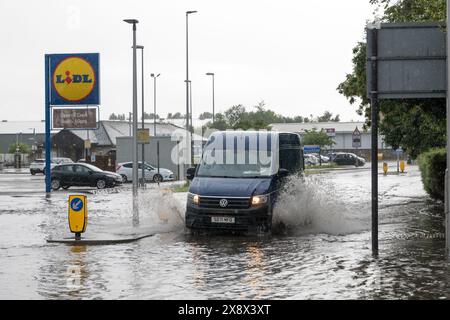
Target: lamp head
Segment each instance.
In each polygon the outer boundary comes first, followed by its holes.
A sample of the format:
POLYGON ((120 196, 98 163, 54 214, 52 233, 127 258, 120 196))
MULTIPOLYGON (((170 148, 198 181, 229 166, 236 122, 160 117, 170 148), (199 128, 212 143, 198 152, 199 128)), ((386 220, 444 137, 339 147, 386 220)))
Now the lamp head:
POLYGON ((136 19, 124 19, 123 21, 128 23, 131 24, 136 24, 140 22, 136 19))
POLYGON ((197 13, 197 11, 186 11, 186 15, 192 14, 193 13, 197 13))
POLYGON ((214 73, 212 73, 208 72, 209 73, 205 73, 207 74, 205 75, 214 76, 214 73))

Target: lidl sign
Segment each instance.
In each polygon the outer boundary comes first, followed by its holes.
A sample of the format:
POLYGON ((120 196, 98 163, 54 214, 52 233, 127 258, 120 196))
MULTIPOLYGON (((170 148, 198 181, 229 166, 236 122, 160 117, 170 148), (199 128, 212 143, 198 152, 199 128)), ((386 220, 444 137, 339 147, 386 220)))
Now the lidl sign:
POLYGON ((99 53, 89 53, 87 54, 54 54, 48 55, 50 62, 50 69, 49 75, 51 79, 50 102, 51 105, 100 105, 99 87, 100 83, 99 70, 99 53))

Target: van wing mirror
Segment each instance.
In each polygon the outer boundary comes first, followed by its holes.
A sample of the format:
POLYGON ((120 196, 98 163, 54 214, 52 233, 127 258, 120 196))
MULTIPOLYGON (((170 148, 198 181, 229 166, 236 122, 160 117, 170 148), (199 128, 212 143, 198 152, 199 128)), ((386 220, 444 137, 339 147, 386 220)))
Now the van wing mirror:
POLYGON ((193 180, 193 179, 195 175, 196 168, 194 167, 190 167, 192 168, 188 168, 186 172, 186 178, 189 180, 193 180))
POLYGON ((279 177, 284 178, 282 177, 287 177, 289 174, 289 170, 282 168, 280 168, 278 172, 279 177))

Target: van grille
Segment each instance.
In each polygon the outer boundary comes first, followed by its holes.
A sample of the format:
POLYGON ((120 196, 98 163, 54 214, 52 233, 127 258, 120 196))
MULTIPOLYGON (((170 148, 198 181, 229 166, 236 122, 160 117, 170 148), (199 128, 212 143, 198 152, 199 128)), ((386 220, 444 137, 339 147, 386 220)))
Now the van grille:
POLYGON ((242 209, 249 208, 250 204, 250 198, 229 198, 223 197, 225 198, 209 197, 200 197, 200 202, 199 206, 205 208, 210 208, 231 209, 242 209), (222 199, 226 199, 228 203, 226 207, 221 207, 219 203, 222 199))

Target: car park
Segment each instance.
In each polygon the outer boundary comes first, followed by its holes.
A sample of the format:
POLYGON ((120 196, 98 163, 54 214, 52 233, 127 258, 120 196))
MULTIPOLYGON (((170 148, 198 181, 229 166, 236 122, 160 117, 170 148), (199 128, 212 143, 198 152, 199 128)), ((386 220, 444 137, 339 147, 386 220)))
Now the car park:
POLYGON ((337 164, 338 165, 347 165, 364 166, 366 162, 364 158, 358 156, 352 153, 338 153, 334 158, 333 162, 337 164))
POLYGON ((96 187, 99 189, 103 189, 109 187, 113 187, 122 184, 122 177, 114 172, 104 171, 93 165, 80 163, 68 163, 57 165, 52 169, 51 178, 51 185, 53 190, 57 190, 61 188, 66 189, 73 186, 83 186, 96 187))
MULTIPOLYGON (((173 181, 174 179, 174 174, 171 170, 164 168, 156 168, 145 162, 145 180, 150 181, 156 182, 173 181)), ((122 176, 123 182, 127 182, 132 181, 133 177, 132 176, 133 162, 125 162, 123 163, 119 163, 116 168, 116 172, 122 176)), ((138 175, 139 179, 142 179, 142 162, 138 162, 138 175)))

